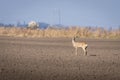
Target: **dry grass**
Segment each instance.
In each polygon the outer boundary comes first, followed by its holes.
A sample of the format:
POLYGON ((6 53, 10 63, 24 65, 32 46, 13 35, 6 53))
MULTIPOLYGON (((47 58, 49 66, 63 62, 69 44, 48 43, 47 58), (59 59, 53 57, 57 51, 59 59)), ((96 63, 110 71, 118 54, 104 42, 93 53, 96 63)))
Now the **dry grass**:
POLYGON ((14 27, 10 28, 10 27, 5 28, 7 27, 0 27, 0 36, 5 36, 20 37, 51 37, 49 38, 54 37, 71 37, 76 36, 82 38, 105 38, 112 39, 110 38, 115 39, 119 39, 120 37, 120 30, 118 29, 113 29, 110 31, 107 30, 103 28, 99 28, 98 26, 98 28, 88 27, 70 27, 66 29, 60 29, 48 28, 44 30, 39 29, 37 30, 32 30, 24 28, 14 27))

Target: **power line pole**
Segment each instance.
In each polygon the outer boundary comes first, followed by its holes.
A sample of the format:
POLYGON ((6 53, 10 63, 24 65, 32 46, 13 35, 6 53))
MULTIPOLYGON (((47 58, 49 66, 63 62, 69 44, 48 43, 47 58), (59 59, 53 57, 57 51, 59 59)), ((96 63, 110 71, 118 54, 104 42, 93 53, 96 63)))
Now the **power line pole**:
POLYGON ((59 26, 61 23, 61 12, 59 8, 58 10, 58 16, 59 26))

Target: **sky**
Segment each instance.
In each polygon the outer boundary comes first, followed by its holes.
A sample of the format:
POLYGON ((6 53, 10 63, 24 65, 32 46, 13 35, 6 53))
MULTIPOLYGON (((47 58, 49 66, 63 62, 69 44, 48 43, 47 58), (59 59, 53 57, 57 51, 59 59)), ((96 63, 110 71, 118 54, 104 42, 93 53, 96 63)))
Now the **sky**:
POLYGON ((58 23, 68 26, 92 26, 109 27, 116 27, 120 26, 120 0, 0 0, 0 23, 4 23, 6 24, 10 23, 15 24, 18 22, 19 22, 23 23, 24 21, 27 23, 31 21, 42 22, 44 22, 52 25, 55 24, 60 24, 58 23))

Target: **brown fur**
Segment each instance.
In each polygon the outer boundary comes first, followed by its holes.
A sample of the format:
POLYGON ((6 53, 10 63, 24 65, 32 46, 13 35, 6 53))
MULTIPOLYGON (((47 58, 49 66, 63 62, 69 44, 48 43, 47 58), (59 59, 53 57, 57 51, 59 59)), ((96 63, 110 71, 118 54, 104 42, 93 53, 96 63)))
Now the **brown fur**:
POLYGON ((76 42, 75 40, 75 36, 72 40, 73 47, 75 47, 76 51, 76 56, 77 54, 77 48, 81 47, 83 49, 84 53, 84 55, 87 55, 87 53, 86 49, 88 45, 86 44, 88 43, 82 42, 76 42))

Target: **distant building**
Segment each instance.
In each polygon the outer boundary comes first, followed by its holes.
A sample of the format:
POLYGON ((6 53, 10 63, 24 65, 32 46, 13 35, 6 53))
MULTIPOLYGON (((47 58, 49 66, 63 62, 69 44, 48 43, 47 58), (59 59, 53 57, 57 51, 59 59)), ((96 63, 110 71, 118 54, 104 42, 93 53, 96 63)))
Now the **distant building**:
POLYGON ((29 21, 27 28, 30 29, 38 29, 39 28, 39 24, 37 22, 33 21, 31 21, 30 23, 29 21))

